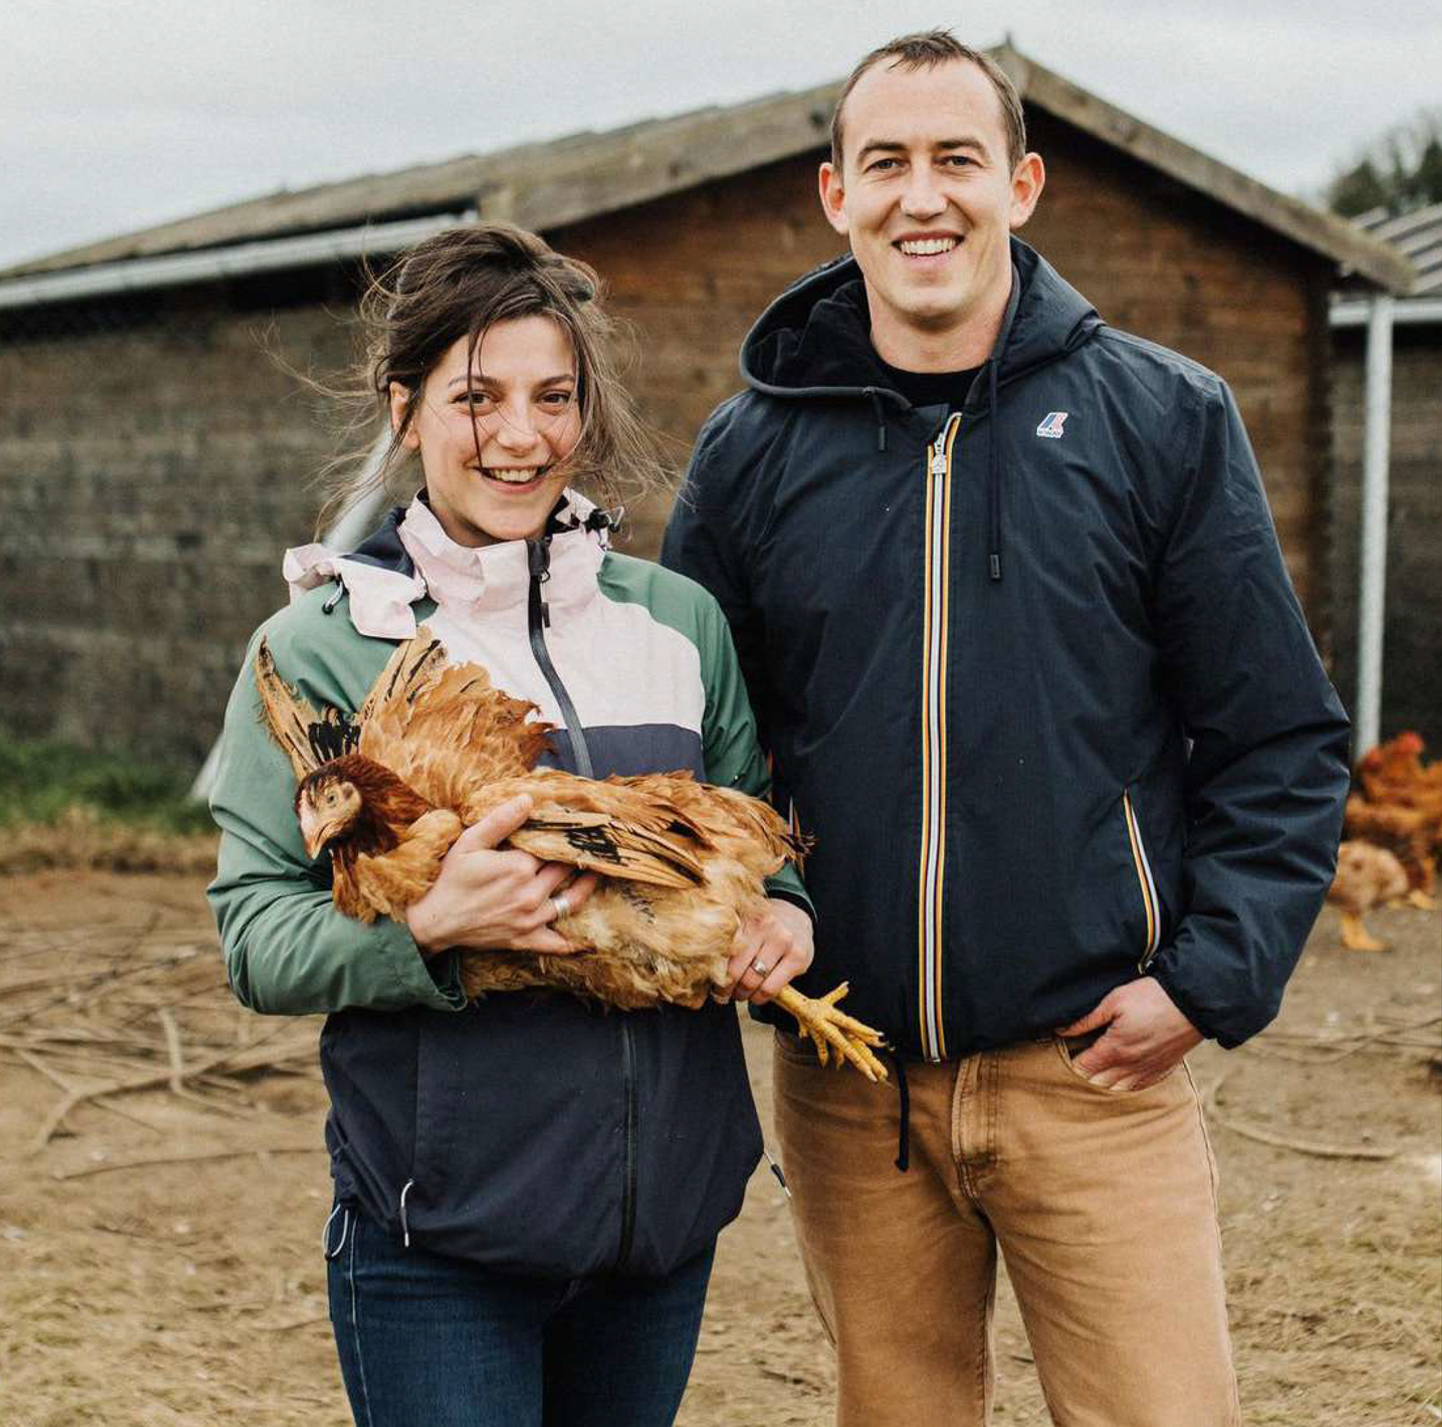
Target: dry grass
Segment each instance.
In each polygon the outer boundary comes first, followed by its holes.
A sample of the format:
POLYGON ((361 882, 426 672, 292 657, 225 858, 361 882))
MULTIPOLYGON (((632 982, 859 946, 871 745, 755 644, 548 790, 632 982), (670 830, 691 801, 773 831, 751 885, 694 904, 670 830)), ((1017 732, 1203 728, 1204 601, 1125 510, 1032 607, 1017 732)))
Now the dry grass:
POLYGON ((218 833, 179 833, 139 823, 108 820, 84 804, 71 804, 49 822, 21 821, 0 827, 0 875, 27 873, 51 869, 71 869, 136 873, 209 874, 215 870, 218 833))

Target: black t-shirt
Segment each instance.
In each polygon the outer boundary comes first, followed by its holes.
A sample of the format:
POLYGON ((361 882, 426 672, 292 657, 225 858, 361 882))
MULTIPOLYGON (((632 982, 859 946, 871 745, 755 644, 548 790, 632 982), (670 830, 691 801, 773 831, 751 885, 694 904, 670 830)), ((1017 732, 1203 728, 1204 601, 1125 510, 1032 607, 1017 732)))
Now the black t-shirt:
POLYGON ((911 372, 896 368, 882 361, 882 367, 893 385, 914 407, 945 405, 951 410, 960 409, 980 367, 954 372, 911 372))

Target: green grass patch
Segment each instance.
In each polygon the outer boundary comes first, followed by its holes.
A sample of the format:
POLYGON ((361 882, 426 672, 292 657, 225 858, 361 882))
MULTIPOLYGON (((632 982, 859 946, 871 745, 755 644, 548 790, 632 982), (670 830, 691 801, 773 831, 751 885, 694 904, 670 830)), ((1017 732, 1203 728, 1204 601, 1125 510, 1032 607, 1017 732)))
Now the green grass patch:
POLYGON ((177 836, 211 832, 214 828, 205 804, 188 798, 191 778, 180 770, 118 754, 81 748, 53 740, 15 740, 0 734, 0 827, 23 823, 51 825, 75 809, 86 810, 103 822, 145 827, 177 836))

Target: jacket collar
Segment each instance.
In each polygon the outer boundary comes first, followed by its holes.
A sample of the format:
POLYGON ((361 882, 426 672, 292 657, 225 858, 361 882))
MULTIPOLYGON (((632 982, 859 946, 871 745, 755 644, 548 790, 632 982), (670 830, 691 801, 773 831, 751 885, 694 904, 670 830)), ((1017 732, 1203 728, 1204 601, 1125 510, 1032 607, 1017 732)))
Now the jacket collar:
MULTIPOLYGON (((761 316, 742 345, 741 373, 751 388, 778 397, 881 396, 909 410, 909 404, 894 388, 871 343, 869 311, 859 267, 849 254, 816 269, 779 296, 761 316)), ((1102 323, 1094 308, 1028 245, 1013 236, 1011 246, 1014 279, 1010 304, 992 359, 1000 385, 1083 344, 1102 323)))
MULTIPOLYGON (((421 495, 409 507, 392 509, 383 525, 350 554, 341 554, 316 543, 286 550, 282 569, 293 600, 306 591, 334 580, 348 597, 347 609, 356 631, 371 638, 404 639, 414 636, 418 624, 412 606, 425 597, 460 614, 479 615, 526 606, 530 580, 527 541, 510 541, 477 548, 463 547, 450 540, 421 495)), ((608 548, 609 517, 576 491, 565 491, 540 538, 549 544, 549 575, 545 599, 553 609, 582 606, 597 594, 596 576, 608 548)))

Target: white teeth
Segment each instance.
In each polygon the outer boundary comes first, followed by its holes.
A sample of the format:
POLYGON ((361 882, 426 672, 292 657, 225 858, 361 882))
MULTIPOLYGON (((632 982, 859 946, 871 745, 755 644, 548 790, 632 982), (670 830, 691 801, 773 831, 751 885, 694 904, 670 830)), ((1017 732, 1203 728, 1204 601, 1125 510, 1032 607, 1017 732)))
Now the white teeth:
POLYGON ((516 484, 525 484, 534 480, 545 469, 540 467, 531 468, 485 468, 485 476, 503 483, 516 484))
POLYGON ((899 245, 903 253, 910 255, 935 255, 947 252, 956 247, 958 240, 953 237, 938 237, 938 238, 915 240, 902 240, 899 245))

